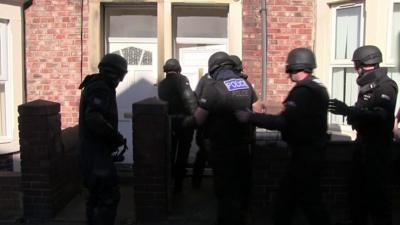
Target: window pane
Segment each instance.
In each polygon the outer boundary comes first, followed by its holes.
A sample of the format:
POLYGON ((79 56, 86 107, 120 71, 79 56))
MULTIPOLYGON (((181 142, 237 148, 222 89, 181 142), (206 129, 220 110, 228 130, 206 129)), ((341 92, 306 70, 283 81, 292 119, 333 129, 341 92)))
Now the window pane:
POLYGON ((227 38, 227 21, 228 9, 224 7, 190 7, 178 6, 174 8, 174 16, 176 31, 176 37, 193 37, 200 38, 198 37, 209 38, 227 38))
MULTIPOLYGON (((339 100, 343 101, 348 105, 354 105, 357 99, 358 93, 358 86, 356 82, 356 79, 358 75, 354 69, 355 68, 333 68, 332 85, 332 89, 331 98, 335 98, 339 100)), ((341 124, 345 123, 343 116, 339 116, 331 114, 330 119, 330 123, 337 123, 341 124)))
POLYGON ((335 59, 350 59, 354 50, 358 47, 360 42, 361 36, 360 32, 361 24, 361 5, 356 7, 346 8, 341 9, 337 9, 336 14, 336 33, 335 40, 336 38, 335 49, 335 59))
MULTIPOLYGON (((389 68, 388 70, 388 74, 390 78, 392 78, 399 86, 400 84, 400 69, 398 68, 389 68)), ((400 92, 399 92, 397 97, 396 108, 396 113, 399 108, 400 106, 399 102, 400 104, 400 92)))
MULTIPOLYGON (((1 49, 3 49, 2 45, 4 45, 2 36, 4 35, 0 34, 0 80, 2 80, 3 75, 4 77, 2 69, 3 67, 2 63, 3 59, 3 52, 2 54, 3 50, 1 49)), ((0 32, 3 32, 3 29, 1 28, 2 24, 0 22, 0 32)))
POLYGON ((5 68, 5 62, 7 58, 5 57, 6 51, 6 47, 7 27, 6 23, 2 20, 0 18, 0 80, 4 80, 6 79, 5 68))
POLYGON ((150 6, 146 7, 142 6, 142 7, 136 6, 138 7, 110 7, 106 8, 106 14, 108 13, 109 17, 107 17, 109 25, 109 37, 123 37, 136 38, 153 37, 153 38, 157 36, 157 11, 155 6, 153 7, 150 6))
POLYGON ((5 119, 6 114, 5 99, 5 87, 4 83, 0 83, 0 136, 5 136, 6 134, 6 117, 5 119))
POLYGON ((392 30, 392 45, 391 58, 395 60, 395 63, 400 64, 400 59, 399 54, 400 56, 400 3, 395 3, 394 6, 393 11, 392 30))

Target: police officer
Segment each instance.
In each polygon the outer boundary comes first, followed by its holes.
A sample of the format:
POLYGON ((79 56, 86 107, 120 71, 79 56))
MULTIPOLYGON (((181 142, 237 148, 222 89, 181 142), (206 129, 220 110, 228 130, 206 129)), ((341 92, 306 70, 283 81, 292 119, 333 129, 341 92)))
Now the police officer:
MULTIPOLYGON (((192 186, 197 189, 201 187, 202 177, 207 160, 208 162, 208 157, 210 145, 208 136, 206 131, 204 127, 201 126, 196 129, 196 142, 199 148, 199 149, 196 155, 193 167, 192 182, 192 186)), ((196 85, 195 94, 199 100, 203 94, 204 87, 213 82, 214 81, 210 74, 206 73, 199 81, 197 87, 196 85)), ((249 77, 243 73, 243 68, 241 59, 235 55, 230 55, 230 59, 232 60, 234 64, 232 69, 244 79, 246 79, 249 77)), ((258 99, 253 105, 253 110, 259 112, 261 111, 262 104, 258 99)))
POLYGON ((395 82, 387 76, 387 68, 379 68, 379 63, 382 62, 382 55, 380 50, 376 46, 368 45, 357 48, 353 54, 352 60, 355 68, 359 75, 357 78, 357 83, 359 87, 358 99, 354 106, 350 107, 344 103, 335 99, 330 101, 330 111, 335 114, 347 116, 347 123, 353 127, 357 132, 354 151, 350 182, 351 225, 364 225, 368 223, 367 219, 370 214, 374 225, 388 225, 392 224, 391 213, 388 200, 385 191, 387 158, 393 136, 392 129, 394 121, 394 114, 397 94, 398 90, 395 82))
POLYGON ((118 118, 115 87, 123 80, 127 70, 127 62, 122 56, 115 54, 107 54, 102 59, 98 66, 99 70, 99 74, 88 75, 81 84, 79 88, 82 89, 79 113, 79 149, 81 160, 81 164, 85 186, 89 192, 86 206, 87 220, 87 225, 113 225, 120 196, 118 180, 116 169, 113 163, 113 158, 112 154, 118 151, 118 147, 123 145, 127 142, 118 130, 118 118))
POLYGON ((216 52, 209 58, 208 65, 208 73, 212 77, 213 81, 207 84, 199 101, 199 106, 196 111, 194 119, 197 124, 201 125, 205 124, 205 128, 211 145, 210 159, 214 174, 214 178, 215 192, 218 200, 217 213, 217 225, 238 225, 246 224, 249 217, 249 199, 251 179, 250 144, 252 142, 253 134, 252 125, 238 123, 233 111, 241 109, 251 109, 253 103, 258 100, 250 83, 241 77, 241 75, 233 70, 234 63, 226 52, 216 52))
MULTIPOLYGON (((210 142, 206 130, 204 126, 200 126, 196 128, 196 142, 198 149, 193 165, 192 182, 192 187, 195 189, 200 189, 202 182, 202 178, 205 167, 208 160, 210 148, 210 142)), ((198 100, 200 99, 203 94, 204 87, 214 82, 213 78, 211 77, 209 73, 207 73, 201 77, 197 85, 195 90, 195 94, 198 100)))
POLYGON ((327 141, 327 114, 329 97, 326 88, 322 85, 321 81, 312 75, 313 70, 316 66, 315 56, 312 51, 306 48, 297 48, 290 51, 287 58, 286 72, 291 80, 296 83, 289 93, 284 102, 284 109, 280 114, 276 115, 257 113, 252 113, 241 111, 236 113, 239 120, 243 122, 251 122, 257 126, 273 130, 277 130, 281 131, 282 139, 286 142, 291 153, 291 157, 289 166, 281 182, 275 207, 274 221, 276 225, 284 225, 291 224, 296 207, 301 208, 305 214, 311 225, 324 225, 329 224, 329 219, 321 200, 320 179, 320 172, 324 157, 327 141))
POLYGON ((193 135, 194 129, 190 127, 185 127, 181 125, 184 117, 193 114, 197 106, 197 100, 189 84, 187 77, 181 74, 181 67, 177 59, 167 59, 163 68, 166 74, 166 78, 159 83, 158 90, 158 94, 159 98, 167 102, 168 102, 168 113, 171 117, 172 126, 171 127, 172 139, 171 156, 174 180, 174 192, 177 193, 181 192, 184 178, 186 174, 186 168, 193 135))

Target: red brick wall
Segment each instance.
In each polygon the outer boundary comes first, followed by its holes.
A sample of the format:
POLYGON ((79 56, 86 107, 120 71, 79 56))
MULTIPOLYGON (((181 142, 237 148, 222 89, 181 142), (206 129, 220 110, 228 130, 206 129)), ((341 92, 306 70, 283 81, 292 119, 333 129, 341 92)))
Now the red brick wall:
MULTIPOLYGON (((314 0, 267 0, 267 34, 268 38, 267 57, 267 89, 266 98, 268 106, 275 106, 280 104, 286 96, 292 85, 284 71, 285 62, 287 54, 291 49, 298 47, 312 47, 313 42, 314 10, 314 0)), ((261 43, 262 33, 260 7, 260 0, 243 0, 243 53, 244 71, 249 75, 249 79, 254 83, 258 93, 261 97, 261 77, 262 67, 262 54, 261 43)))
MULTIPOLYGON (((73 126, 77 124, 79 98, 80 94, 78 87, 83 76, 87 74, 88 62, 87 58, 88 52, 87 46, 88 30, 87 26, 88 16, 87 0, 83 0, 83 23, 81 23, 81 1, 51 0, 34 0, 32 6, 26 10, 26 53, 27 101, 42 99, 61 103, 62 128, 73 126), (83 70, 81 74, 81 54, 83 58, 83 70), (81 24, 83 24, 83 34, 81 34, 81 24), (83 44, 81 50, 81 37, 83 37, 83 44)), ((314 22, 313 14, 314 0, 267 0, 268 40, 267 89, 267 102, 269 106, 280 105, 291 85, 284 72, 284 63, 289 50, 296 47, 312 47, 313 38, 312 34, 314 22)), ((260 0, 243 0, 243 58, 245 71, 249 76, 254 85, 261 96, 261 17, 259 13, 260 5, 260 0)), ((89 0, 95 2, 99 0, 89 0)))
MULTIPOLYGON (((273 210, 277 192, 283 175, 284 175, 290 160, 288 149, 284 147, 283 142, 275 136, 267 137, 260 136, 257 140, 253 158, 253 184, 252 201, 254 209, 256 213, 264 213, 269 210, 273 210)), ((348 192, 348 181, 353 151, 354 147, 352 142, 343 141, 345 142, 330 142, 327 147, 326 152, 326 156, 321 173, 321 183, 322 199, 334 225, 336 221, 343 221, 347 219, 349 215, 348 192)), ((388 176, 387 193, 394 209, 399 209, 400 199, 399 170, 395 168, 394 161, 388 161, 388 176)), ((400 146, 396 145, 392 148, 390 160, 398 159, 399 155, 397 150, 400 146)))
POLYGON ((21 148, 21 185, 23 193, 23 198, 24 216, 28 219, 32 218, 37 219, 47 219, 51 218, 69 202, 78 191, 80 182, 78 170, 78 156, 71 151, 70 144, 64 145, 62 138, 66 139, 66 136, 61 136, 61 129, 60 104, 55 102, 40 100, 35 101, 23 104, 18 107, 19 117, 19 128, 21 148))
POLYGON ((22 196, 20 180, 21 180, 21 175, 20 173, 5 171, 0 171, 0 220, 13 221, 18 218, 22 216, 22 196))
MULTIPOLYGON (((26 23, 25 27, 26 31, 26 71, 27 101, 31 101, 37 99, 42 99, 61 103, 62 126, 63 128, 72 126, 76 124, 78 119, 78 108, 80 93, 78 89, 81 79, 81 53, 83 57, 83 68, 87 68, 87 1, 84 0, 83 37, 83 52, 81 49, 81 1, 43 0, 34 0, 32 6, 26 10, 26 23)), ((83 76, 87 73, 84 69, 83 76)))

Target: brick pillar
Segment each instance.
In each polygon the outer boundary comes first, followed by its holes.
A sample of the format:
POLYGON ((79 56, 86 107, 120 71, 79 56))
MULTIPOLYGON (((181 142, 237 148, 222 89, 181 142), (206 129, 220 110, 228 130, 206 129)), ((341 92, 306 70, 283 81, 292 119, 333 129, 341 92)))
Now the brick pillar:
POLYGON ((137 220, 155 220, 166 219, 169 206, 169 190, 168 185, 170 181, 169 145, 170 141, 169 120, 167 112, 167 103, 155 98, 149 98, 137 103, 133 104, 133 136, 134 148, 133 152, 134 158, 134 189, 137 220))
POLYGON ((48 219, 52 217, 60 207, 58 198, 63 184, 59 181, 63 180, 60 170, 63 164, 62 160, 63 150, 60 136, 61 130, 60 113, 60 104, 58 103, 41 100, 37 100, 18 106, 19 118, 19 128, 21 159, 21 178, 23 195, 24 213, 25 217, 31 219, 48 219))

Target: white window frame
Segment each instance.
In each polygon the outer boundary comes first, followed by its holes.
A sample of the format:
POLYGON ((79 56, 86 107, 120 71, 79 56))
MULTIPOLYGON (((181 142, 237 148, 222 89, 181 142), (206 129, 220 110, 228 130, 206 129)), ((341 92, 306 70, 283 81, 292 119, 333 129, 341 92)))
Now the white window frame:
MULTIPOLYGON (((346 59, 335 59, 336 50, 335 52, 336 44, 336 25, 337 9, 343 9, 355 7, 360 7, 361 12, 360 25, 360 35, 359 46, 362 46, 364 43, 365 16, 364 9, 364 3, 357 1, 357 2, 345 4, 338 5, 331 8, 331 44, 330 49, 331 49, 330 53, 329 78, 329 85, 332 86, 333 84, 333 73, 335 68, 352 68, 355 66, 351 60, 352 56, 346 59)), ((340 123, 342 131, 351 131, 348 125, 344 122, 340 123)), ((331 119, 329 115, 329 123, 332 124, 336 123, 331 119)), ((330 95, 332 95, 333 90, 330 88, 330 95)))
POLYGON ((5 135, 0 136, 0 143, 6 143, 12 141, 12 123, 13 119, 11 110, 13 101, 12 100, 12 94, 11 75, 10 77, 11 72, 10 70, 11 48, 8 47, 11 43, 9 27, 8 22, 10 21, 0 18, 0 39, 1 39, 0 43, 1 65, 0 82, 5 85, 5 125, 6 129, 5 130, 5 135))
POLYGON ((364 4, 362 3, 349 3, 351 4, 340 5, 333 7, 332 10, 331 29, 332 27, 331 38, 332 42, 331 43, 331 67, 346 67, 350 65, 353 66, 353 64, 350 60, 346 59, 342 59, 336 60, 335 57, 335 52, 334 50, 336 46, 336 17, 337 13, 336 13, 338 9, 342 9, 356 7, 361 7, 361 11, 362 13, 360 23, 361 23, 360 30, 360 40, 359 45, 362 46, 364 42, 364 28, 365 30, 364 23, 364 19, 365 21, 364 14, 364 4))
MULTIPOLYGON (((392 34, 393 36, 392 30, 393 12, 395 3, 396 4, 400 4, 400 0, 392 0, 390 4, 389 14, 388 21, 388 28, 387 45, 386 58, 388 68, 389 67, 395 67, 397 62, 395 62, 395 60, 391 55, 392 52, 391 51, 393 45, 392 40, 392 34)), ((399 66, 398 64, 397 66, 399 66)))
MULTIPOLYGON (((216 45, 225 45, 228 49, 229 45, 229 17, 230 7, 228 6, 217 6, 221 8, 226 8, 228 12, 226 17, 227 21, 227 37, 225 38, 215 38, 207 37, 209 38, 201 37, 180 37, 176 36, 177 23, 172 25, 173 41, 173 48, 177 48, 176 45, 181 44, 195 44, 216 45)), ((203 6, 189 5, 175 5, 172 7, 172 11, 174 11, 174 7, 181 7, 191 9, 206 9, 212 7, 208 5, 203 6)), ((177 18, 176 14, 172 13, 171 16, 172 21, 173 21, 177 18)), ((176 57, 176 50, 178 49, 174 49, 173 52, 174 57, 176 57)), ((176 23, 176 20, 175 22, 172 23, 176 23)))
POLYGON ((191 37, 176 37, 176 44, 211 44, 220 45, 224 45, 228 46, 228 38, 201 38, 191 37))

